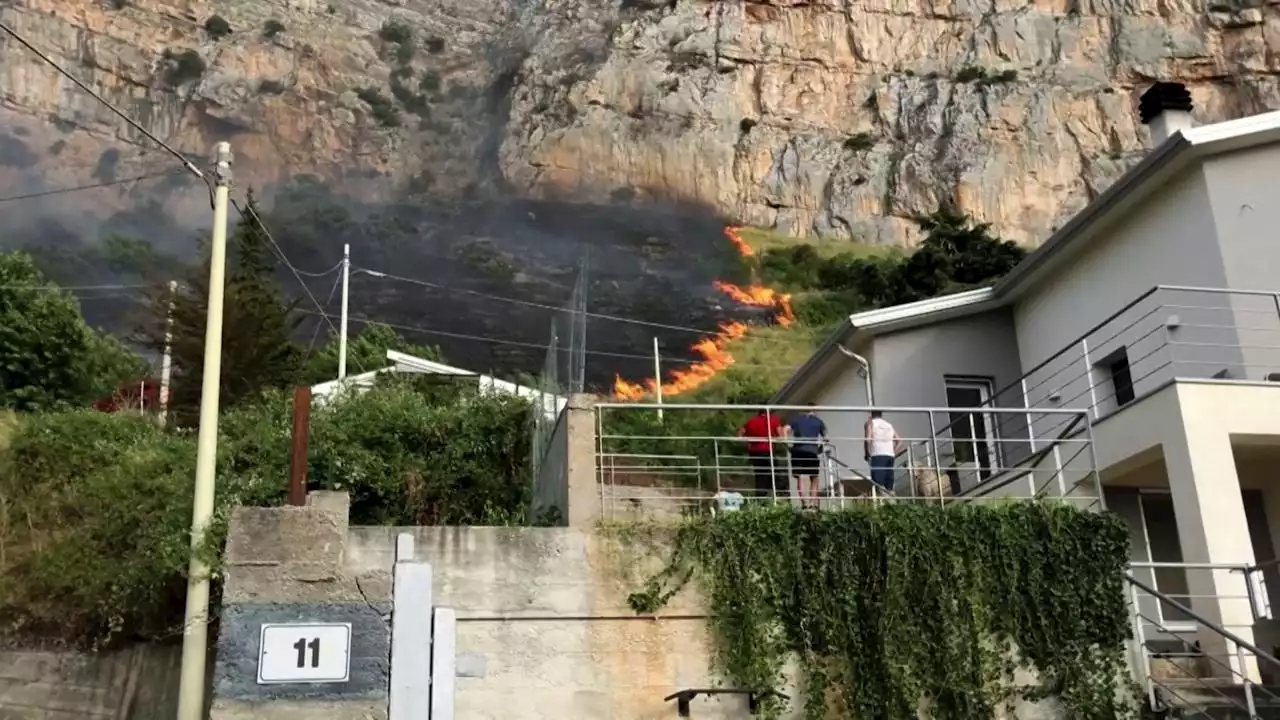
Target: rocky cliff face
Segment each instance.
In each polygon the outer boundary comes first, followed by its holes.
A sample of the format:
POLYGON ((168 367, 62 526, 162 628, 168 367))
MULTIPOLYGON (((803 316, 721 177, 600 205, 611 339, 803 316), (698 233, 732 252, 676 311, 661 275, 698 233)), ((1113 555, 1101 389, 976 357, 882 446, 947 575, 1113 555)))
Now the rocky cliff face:
MULTIPOLYGON (((237 180, 262 184, 301 172, 319 175, 344 191, 467 196, 500 187, 523 195, 637 203, 650 196, 700 202, 747 223, 883 243, 910 243, 910 216, 950 198, 1009 238, 1032 244, 1111 181, 1142 151, 1146 135, 1134 117, 1137 97, 1151 79, 1177 79, 1191 86, 1201 120, 1224 119, 1280 107, 1280 8, 1274 0, 1042 0, 1030 4, 1001 0, 392 0, 216 0, 16 0, 0 17, 161 137, 203 158, 215 140, 229 139, 237 154, 237 180)), ((119 179, 173 166, 101 107, 9 39, 0 42, 0 186, 15 190, 119 179)), ((121 185, 107 192, 171 192, 173 180, 121 185)), ((200 193, 179 193, 199 207, 200 193)))

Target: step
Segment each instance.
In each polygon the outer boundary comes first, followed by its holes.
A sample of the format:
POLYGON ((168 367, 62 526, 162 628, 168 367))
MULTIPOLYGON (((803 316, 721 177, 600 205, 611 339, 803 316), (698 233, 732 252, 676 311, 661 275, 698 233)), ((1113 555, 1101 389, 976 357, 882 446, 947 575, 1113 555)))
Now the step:
MULTIPOLYGON (((1212 718, 1216 720, 1250 720, 1245 689, 1243 685, 1210 679, 1202 681, 1189 680, 1164 681, 1164 687, 1156 686, 1157 696, 1169 711, 1163 717, 1173 720, 1177 718, 1212 718)), ((1261 720, 1280 720, 1280 686, 1254 686, 1253 693, 1255 713, 1252 717, 1261 720)))

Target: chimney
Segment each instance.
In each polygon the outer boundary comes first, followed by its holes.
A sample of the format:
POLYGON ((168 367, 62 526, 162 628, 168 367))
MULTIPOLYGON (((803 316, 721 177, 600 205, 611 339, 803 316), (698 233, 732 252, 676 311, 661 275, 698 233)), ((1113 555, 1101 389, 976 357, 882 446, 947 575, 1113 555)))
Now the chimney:
POLYGON ((1158 147, 1168 138, 1176 132, 1192 128, 1192 114, 1193 106, 1191 96, 1184 84, 1177 83, 1156 82, 1140 97, 1139 110, 1141 122, 1148 126, 1152 148, 1158 147))

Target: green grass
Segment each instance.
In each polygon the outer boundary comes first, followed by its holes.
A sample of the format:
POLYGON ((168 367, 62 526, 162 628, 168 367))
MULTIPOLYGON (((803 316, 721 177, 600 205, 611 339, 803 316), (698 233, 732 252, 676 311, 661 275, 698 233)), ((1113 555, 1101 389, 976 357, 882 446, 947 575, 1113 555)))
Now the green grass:
POLYGON ((830 239, 818 239, 803 237, 793 237, 777 231, 751 227, 746 227, 739 231, 740 236, 759 254, 769 250, 780 249, 809 243, 821 257, 828 258, 844 253, 851 253, 859 257, 866 257, 902 253, 902 249, 895 246, 873 245, 850 240, 830 239))

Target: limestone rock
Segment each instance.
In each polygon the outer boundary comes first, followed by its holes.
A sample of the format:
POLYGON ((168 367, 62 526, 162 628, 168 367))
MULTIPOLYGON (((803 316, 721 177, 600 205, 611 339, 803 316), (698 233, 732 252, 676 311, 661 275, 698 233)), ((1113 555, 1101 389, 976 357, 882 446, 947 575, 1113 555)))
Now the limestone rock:
MULTIPOLYGON (((1039 0, 1033 3, 905 0, 524 0, 331 0, 226 0, 197 4, 173 0, 19 0, 0 9, 0 18, 161 138, 199 158, 218 140, 231 140, 237 156, 237 182, 263 184, 302 172, 317 175, 356 195, 399 190, 462 195, 500 186, 525 195, 619 201, 652 196, 702 203, 741 221, 790 231, 905 245, 915 240, 909 217, 950 199, 1009 238, 1034 245, 1142 155, 1147 135, 1134 116, 1138 96, 1154 78, 1188 83, 1202 121, 1226 119, 1280 107, 1280 10, 1275 2, 1198 3, 1181 0, 1039 0), (232 35, 214 40, 202 27, 215 12, 230 24, 232 35), (187 52, 198 54, 200 70, 179 78, 170 69, 187 52), (391 20, 411 29, 412 40, 396 43, 383 28, 391 20), (285 29, 267 33, 269 20, 285 29)), ((12 40, 0 39, 0 186, 16 191, 83 182, 89 172, 122 178, 174 165, 139 135, 12 40), (103 152, 114 148, 119 155, 105 170, 103 152)), ((197 207, 208 199, 185 193, 197 207)))

